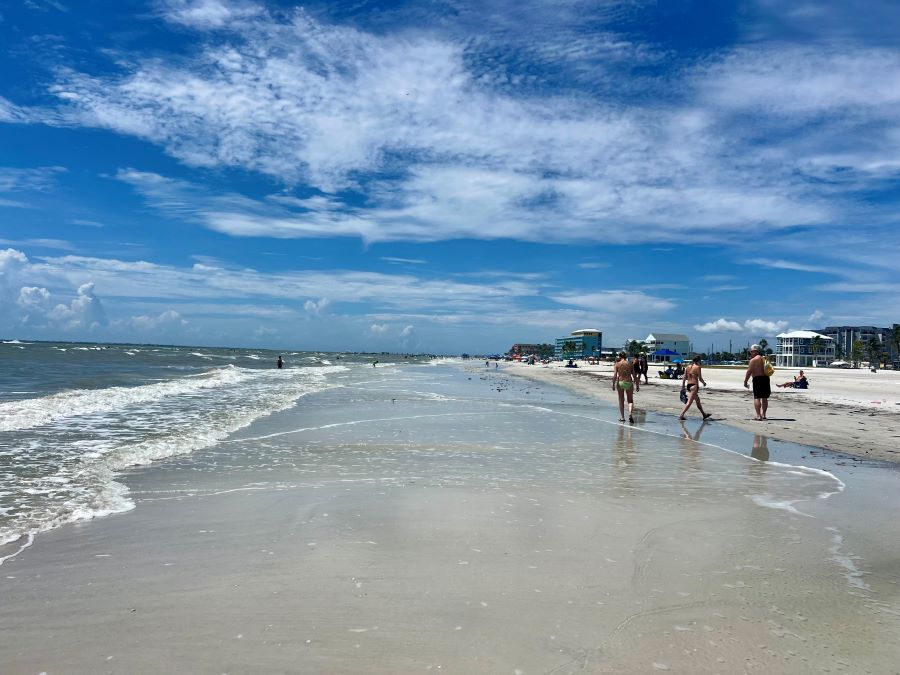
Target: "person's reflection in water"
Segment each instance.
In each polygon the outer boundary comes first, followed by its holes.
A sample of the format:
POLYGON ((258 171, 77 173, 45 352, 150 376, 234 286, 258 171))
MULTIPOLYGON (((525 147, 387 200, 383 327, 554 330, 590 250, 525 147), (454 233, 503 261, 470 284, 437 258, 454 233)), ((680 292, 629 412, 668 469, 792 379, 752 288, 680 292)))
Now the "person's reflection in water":
POLYGON ((687 428, 684 420, 679 420, 682 433, 681 448, 682 456, 685 461, 685 468, 692 472, 700 471, 700 439, 703 431, 707 425, 706 420, 702 421, 694 434, 691 434, 687 428))
POLYGON ((755 434, 751 452, 752 457, 760 461, 764 462, 769 460, 769 452, 767 444, 768 439, 765 435, 755 434))
POLYGON ((613 449, 611 473, 613 481, 613 493, 621 497, 635 495, 634 480, 636 454, 634 446, 633 432, 629 427, 617 425, 618 429, 617 437, 613 449))

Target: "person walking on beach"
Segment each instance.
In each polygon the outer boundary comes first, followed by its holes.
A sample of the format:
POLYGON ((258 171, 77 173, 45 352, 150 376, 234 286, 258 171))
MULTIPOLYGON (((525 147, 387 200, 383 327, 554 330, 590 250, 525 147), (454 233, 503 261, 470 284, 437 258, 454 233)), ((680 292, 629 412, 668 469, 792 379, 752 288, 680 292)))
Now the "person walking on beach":
POLYGON ((748 382, 752 379, 752 388, 754 399, 754 407, 756 415, 756 420, 767 420, 768 399, 771 394, 770 378, 766 375, 765 360, 761 355, 761 348, 757 343, 749 347, 752 357, 749 361, 744 380, 744 388, 750 388, 748 382))
POLYGON ((700 382, 705 388, 707 384, 702 376, 701 357, 698 355, 693 357, 692 362, 685 370, 683 381, 683 388, 686 392, 688 399, 679 417, 679 420, 686 420, 685 415, 691 406, 696 403, 697 408, 701 413, 703 420, 706 420, 712 416, 711 413, 706 413, 703 409, 699 395, 700 382))
POLYGON ((645 384, 648 384, 648 373, 649 367, 646 355, 642 353, 639 358, 639 364, 640 368, 639 375, 643 375, 644 380, 645 384))
POLYGON ((612 389, 617 392, 620 412, 620 422, 625 422, 625 401, 627 396, 628 408, 628 419, 630 423, 634 423, 633 413, 634 409, 633 393, 640 389, 640 377, 637 363, 633 364, 628 362, 625 352, 619 352, 619 358, 614 367, 614 371, 612 389))

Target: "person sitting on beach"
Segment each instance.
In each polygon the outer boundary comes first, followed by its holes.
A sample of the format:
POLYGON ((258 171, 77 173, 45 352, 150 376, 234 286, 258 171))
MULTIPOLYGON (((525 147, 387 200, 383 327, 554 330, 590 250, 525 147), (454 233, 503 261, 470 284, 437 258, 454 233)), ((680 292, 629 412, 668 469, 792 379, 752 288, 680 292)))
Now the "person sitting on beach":
POLYGON ((803 370, 800 370, 799 374, 792 380, 776 386, 783 388, 808 389, 809 381, 804 374, 803 370))
POLYGON ((619 352, 618 359, 614 367, 613 381, 612 386, 613 390, 617 392, 620 412, 620 423, 625 421, 625 400, 627 396, 629 414, 628 419, 630 423, 634 423, 633 411, 634 412, 633 390, 639 391, 640 385, 640 375, 637 370, 627 359, 625 352, 619 352))
POLYGON ((706 420, 712 416, 711 413, 706 413, 703 409, 699 396, 699 388, 701 382, 705 388, 707 384, 702 376, 701 357, 698 355, 693 357, 692 364, 685 370, 683 386, 687 394, 688 398, 678 420, 685 420, 685 415, 691 406, 696 403, 698 409, 701 413, 703 420, 706 420))
POLYGON ((675 377, 675 370, 673 369, 671 365, 669 365, 665 371, 664 371, 667 375, 669 379, 674 379, 675 377))

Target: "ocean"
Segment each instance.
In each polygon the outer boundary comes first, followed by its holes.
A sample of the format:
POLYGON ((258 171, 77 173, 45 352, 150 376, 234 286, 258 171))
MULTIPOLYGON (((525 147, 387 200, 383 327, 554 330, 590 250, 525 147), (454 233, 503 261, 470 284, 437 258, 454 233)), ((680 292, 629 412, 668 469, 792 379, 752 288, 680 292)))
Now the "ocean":
POLYGON ((0 547, 65 523, 126 511, 135 506, 129 492, 116 478, 123 470, 210 447, 259 419, 293 406, 302 396, 340 385, 338 377, 361 371, 369 373, 375 360, 381 359, 380 366, 390 366, 392 361, 421 362, 423 358, 410 357, 144 345, 111 345, 12 341, 0 343, 0 542, 0 547), (285 368, 278 370, 276 365, 279 354, 285 359, 285 368))

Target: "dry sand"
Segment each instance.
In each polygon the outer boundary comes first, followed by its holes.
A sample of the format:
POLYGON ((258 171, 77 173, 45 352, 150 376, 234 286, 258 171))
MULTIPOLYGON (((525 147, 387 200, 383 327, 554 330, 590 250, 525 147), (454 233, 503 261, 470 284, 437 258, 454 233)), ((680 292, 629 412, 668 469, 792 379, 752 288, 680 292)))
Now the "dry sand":
MULTIPOLYGON (((804 444, 873 459, 900 462, 900 372, 882 370, 874 373, 866 369, 803 369, 812 383, 807 391, 777 388, 773 385, 792 380, 799 370, 779 368, 772 379, 773 393, 769 404, 768 421, 755 421, 751 393, 743 387, 744 368, 723 368, 703 367, 703 376, 709 385, 700 392, 705 411, 713 413, 714 419, 744 430, 781 440, 804 444)), ((505 372, 555 384, 612 403, 618 400, 611 386, 612 364, 590 365, 580 364, 577 369, 564 368, 561 363, 530 366, 518 362, 505 366, 505 372)), ((635 399, 635 408, 678 415, 683 407, 679 400, 680 381, 659 379, 656 372, 662 367, 651 364, 648 383, 642 385, 635 399)), ((699 416, 693 407, 687 416, 699 416)))

